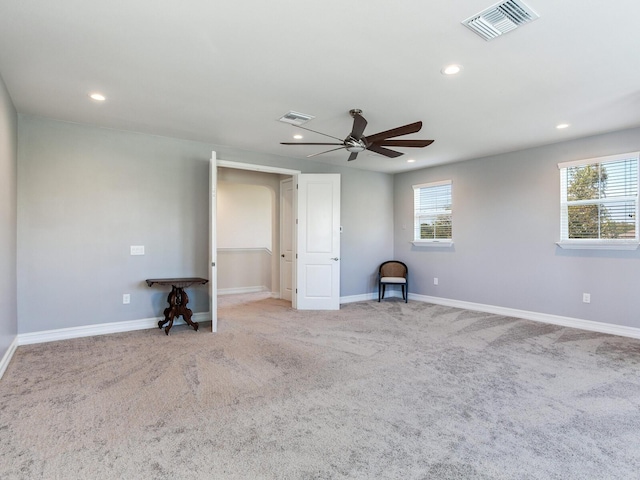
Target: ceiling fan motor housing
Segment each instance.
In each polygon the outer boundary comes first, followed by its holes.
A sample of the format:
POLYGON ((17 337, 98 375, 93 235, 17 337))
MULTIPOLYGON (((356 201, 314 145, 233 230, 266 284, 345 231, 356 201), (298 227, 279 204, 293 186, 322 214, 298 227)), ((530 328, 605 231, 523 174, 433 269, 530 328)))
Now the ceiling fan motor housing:
POLYGON ((363 152, 367 147, 365 141, 362 139, 357 139, 353 136, 349 136, 343 141, 347 151, 354 153, 363 152))

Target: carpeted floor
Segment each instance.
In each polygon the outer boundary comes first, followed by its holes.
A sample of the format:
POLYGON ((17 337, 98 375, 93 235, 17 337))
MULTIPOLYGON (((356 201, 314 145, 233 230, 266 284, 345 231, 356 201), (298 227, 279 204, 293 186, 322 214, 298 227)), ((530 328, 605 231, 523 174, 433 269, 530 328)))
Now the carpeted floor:
POLYGON ((168 337, 159 329, 85 338, 19 347, 0 384, 0 475, 2 479, 586 479, 625 479, 640 478, 640 341, 477 312, 393 299, 347 304, 339 312, 299 312, 280 300, 264 299, 248 303, 229 301, 221 305, 218 335, 177 325, 168 337))

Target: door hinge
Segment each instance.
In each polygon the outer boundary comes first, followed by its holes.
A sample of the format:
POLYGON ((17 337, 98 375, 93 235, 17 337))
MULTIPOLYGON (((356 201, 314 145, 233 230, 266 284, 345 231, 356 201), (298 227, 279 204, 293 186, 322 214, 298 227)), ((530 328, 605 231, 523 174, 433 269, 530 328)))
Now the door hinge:
POLYGON ((296 287, 295 293, 297 294, 298 293, 298 289, 296 287))
POLYGON ((212 262, 211 266, 214 267, 215 267, 215 262, 212 262))
POLYGON ((298 225, 298 219, 296 219, 296 225, 298 225))

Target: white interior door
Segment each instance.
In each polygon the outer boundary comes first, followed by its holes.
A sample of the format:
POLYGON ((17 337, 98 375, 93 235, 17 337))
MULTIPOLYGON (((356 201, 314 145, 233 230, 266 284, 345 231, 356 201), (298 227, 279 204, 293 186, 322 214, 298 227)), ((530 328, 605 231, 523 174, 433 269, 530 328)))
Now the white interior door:
POLYGON ((303 310, 338 310, 340 306, 340 174, 301 174, 296 177, 298 186, 296 210, 298 223, 297 228, 297 243, 296 308, 303 310))
POLYGON ((212 326, 212 332, 217 332, 217 243, 216 236, 217 228, 216 224, 217 218, 217 167, 216 152, 213 150, 209 168, 209 189, 210 193, 209 198, 210 202, 209 207, 210 217, 209 240, 209 285, 210 307, 212 326))
POLYGON ((294 225, 293 204, 293 179, 287 179, 280 182, 280 280, 280 298, 285 300, 292 301, 294 261, 294 225))

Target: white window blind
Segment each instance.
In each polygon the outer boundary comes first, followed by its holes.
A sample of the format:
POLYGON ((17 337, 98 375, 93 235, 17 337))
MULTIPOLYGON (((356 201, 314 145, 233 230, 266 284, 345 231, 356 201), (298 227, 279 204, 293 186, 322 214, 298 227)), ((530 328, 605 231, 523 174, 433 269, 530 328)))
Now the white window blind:
POLYGON ((561 183, 561 242, 617 244, 633 242, 638 244, 638 152, 590 159, 559 164, 561 183))
POLYGON ((417 185, 413 185, 414 193, 414 241, 423 242, 434 242, 452 240, 452 182, 448 180, 444 181, 417 185))

